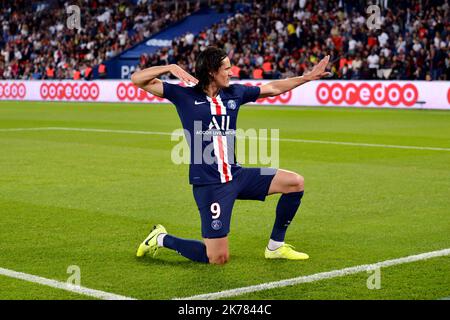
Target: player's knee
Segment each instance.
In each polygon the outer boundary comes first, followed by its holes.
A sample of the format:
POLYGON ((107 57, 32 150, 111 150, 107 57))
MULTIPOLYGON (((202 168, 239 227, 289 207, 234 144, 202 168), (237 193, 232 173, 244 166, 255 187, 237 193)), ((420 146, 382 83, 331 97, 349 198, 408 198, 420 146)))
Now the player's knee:
POLYGON ((208 256, 209 260, 209 263, 212 264, 222 265, 229 261, 229 254, 225 252, 223 253, 212 254, 208 256))
POLYGON ((291 189, 290 192, 299 192, 304 191, 304 177, 298 174, 294 173, 292 179, 291 189))

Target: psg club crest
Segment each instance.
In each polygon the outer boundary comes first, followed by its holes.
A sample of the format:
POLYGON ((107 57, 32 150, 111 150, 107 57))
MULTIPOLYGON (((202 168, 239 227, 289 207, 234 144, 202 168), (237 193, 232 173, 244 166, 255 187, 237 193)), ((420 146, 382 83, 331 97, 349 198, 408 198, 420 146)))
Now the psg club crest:
POLYGON ((218 230, 222 228, 222 222, 219 220, 213 220, 211 224, 211 226, 214 230, 218 230))
POLYGON ((227 107, 232 110, 236 109, 236 102, 233 100, 229 100, 227 104, 227 107))

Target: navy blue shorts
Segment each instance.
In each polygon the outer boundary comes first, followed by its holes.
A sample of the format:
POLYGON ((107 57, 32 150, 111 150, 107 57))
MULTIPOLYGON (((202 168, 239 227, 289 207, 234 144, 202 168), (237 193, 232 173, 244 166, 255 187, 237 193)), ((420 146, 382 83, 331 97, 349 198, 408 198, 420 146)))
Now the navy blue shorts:
POLYGON ((230 230, 230 223, 233 206, 236 199, 247 200, 255 200, 264 201, 266 197, 271 183, 276 173, 277 169, 269 168, 242 168, 236 176, 230 182, 226 183, 203 185, 193 185, 193 193, 201 216, 202 234, 202 238, 221 238, 227 236, 230 230))

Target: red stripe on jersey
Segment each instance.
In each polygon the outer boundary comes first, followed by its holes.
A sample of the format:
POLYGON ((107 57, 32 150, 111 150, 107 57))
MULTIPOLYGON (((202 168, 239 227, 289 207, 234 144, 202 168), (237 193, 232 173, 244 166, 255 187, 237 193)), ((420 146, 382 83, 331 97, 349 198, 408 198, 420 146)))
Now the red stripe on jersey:
POLYGON ((216 113, 217 115, 221 115, 221 108, 216 98, 214 97, 213 96, 212 100, 214 104, 216 107, 216 113))
MULTIPOLYGON (((222 140, 222 136, 218 136, 218 139, 217 137, 219 148, 220 158, 222 161, 222 168, 226 183, 227 182, 231 181, 230 180, 227 163, 229 159, 224 159, 224 149, 222 140)), ((216 113, 217 115, 221 115, 221 108, 216 98, 214 97, 213 96, 212 100, 216 108, 216 113)))
POLYGON ((222 166, 223 172, 225 179, 226 182, 230 181, 229 174, 228 175, 227 165, 225 161, 224 160, 224 151, 222 139, 222 136, 218 136, 217 138, 219 147, 220 158, 222 161, 222 166))

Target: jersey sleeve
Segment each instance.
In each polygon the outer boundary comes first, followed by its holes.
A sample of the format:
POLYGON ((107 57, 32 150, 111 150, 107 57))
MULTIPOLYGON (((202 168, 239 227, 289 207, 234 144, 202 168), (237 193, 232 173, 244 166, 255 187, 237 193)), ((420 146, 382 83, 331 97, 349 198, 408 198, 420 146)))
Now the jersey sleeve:
POLYGON ((260 94, 260 87, 256 86, 248 86, 242 85, 242 103, 240 104, 245 104, 249 102, 255 102, 258 98, 260 94))
POLYGON ((173 84, 165 82, 163 82, 163 97, 168 100, 175 104, 177 104, 179 97, 180 97, 179 94, 177 94, 178 89, 179 91, 180 86, 173 84))

